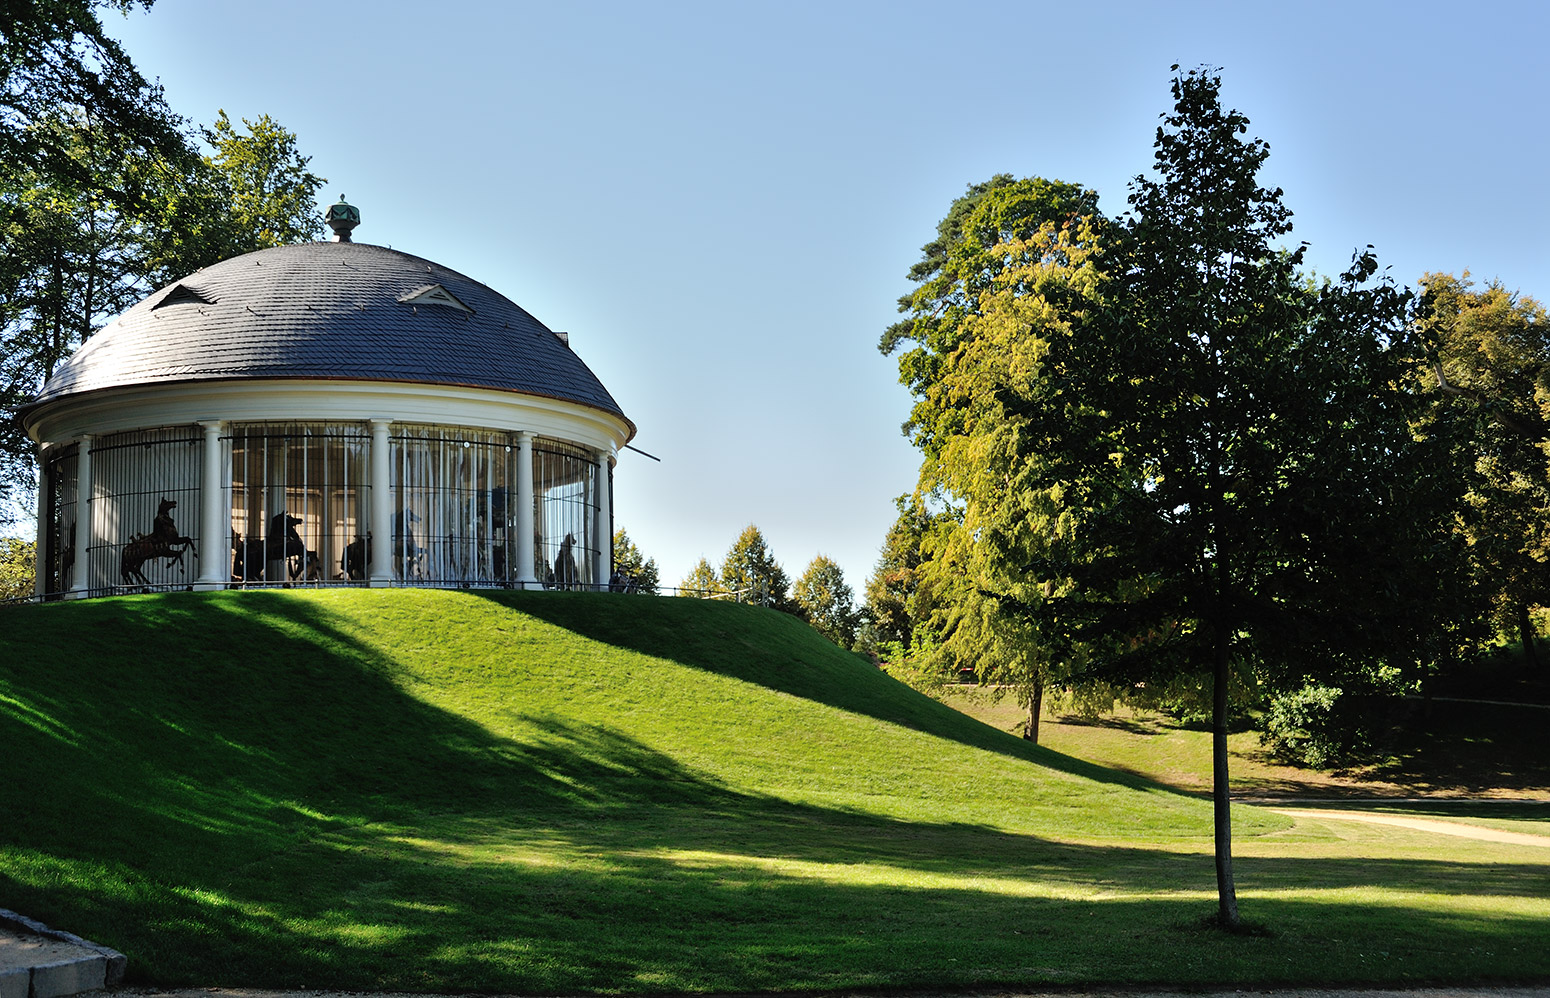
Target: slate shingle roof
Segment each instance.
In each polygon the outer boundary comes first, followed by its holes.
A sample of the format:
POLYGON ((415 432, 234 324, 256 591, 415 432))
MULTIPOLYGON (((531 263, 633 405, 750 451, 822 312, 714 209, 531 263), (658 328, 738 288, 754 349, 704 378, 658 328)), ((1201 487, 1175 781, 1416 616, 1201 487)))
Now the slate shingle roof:
POLYGON ((277 378, 410 382, 491 389, 567 400, 627 419, 604 386, 568 346, 533 316, 487 286, 427 260, 383 247, 357 243, 312 243, 263 250, 226 260, 155 292, 101 330, 56 370, 30 408, 79 393, 150 383, 277 378), (400 303, 400 298, 439 284, 473 313, 448 305, 400 303))

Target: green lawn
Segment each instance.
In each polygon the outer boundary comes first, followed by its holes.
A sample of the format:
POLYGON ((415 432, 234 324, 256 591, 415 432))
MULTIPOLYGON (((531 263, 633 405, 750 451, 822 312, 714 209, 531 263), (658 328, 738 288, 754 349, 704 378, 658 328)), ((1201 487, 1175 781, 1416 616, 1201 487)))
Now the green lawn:
POLYGON ((1526 980, 1550 977, 1550 851, 1235 808, 1243 912, 1269 934, 1229 938, 1201 925, 1214 908, 1209 803, 1147 779, 1032 746, 913 692, 781 614, 721 603, 601 594, 327 590, 163 595, 4 609, 0 634, 0 740, 10 764, 0 787, 0 903, 125 951, 138 984, 551 993, 937 988, 1149 983, 1181 985, 1526 980))
MULTIPOLYGON (((1326 772, 1280 764, 1265 751, 1256 731, 1229 734, 1230 782, 1239 797, 1395 798, 1501 798, 1503 803, 1486 805, 1485 813, 1501 813, 1516 800, 1550 801, 1550 759, 1544 752, 1540 729, 1550 721, 1550 711, 1539 707, 1439 701, 1430 705, 1415 703, 1408 723, 1390 734, 1394 749, 1384 762, 1350 771, 1326 772)), ((1157 713, 1122 709, 1115 714, 1094 720, 1046 715, 1041 722, 1041 743, 1062 753, 1149 779, 1188 793, 1209 794, 1211 785, 1211 732, 1188 729, 1157 713)), ((943 702, 1002 731, 1021 733, 1026 715, 1009 694, 997 697, 995 689, 953 684, 942 691, 943 702)))

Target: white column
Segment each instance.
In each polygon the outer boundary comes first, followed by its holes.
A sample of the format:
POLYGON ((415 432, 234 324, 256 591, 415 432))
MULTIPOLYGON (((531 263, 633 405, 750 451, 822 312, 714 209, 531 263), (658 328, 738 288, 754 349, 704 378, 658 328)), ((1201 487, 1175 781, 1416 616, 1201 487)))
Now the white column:
POLYGON ((534 486, 532 470, 532 432, 522 431, 517 434, 518 443, 516 512, 515 581, 524 588, 535 585, 539 582, 534 573, 535 556, 534 547, 534 486))
POLYGON ((372 487, 369 556, 370 562, 368 571, 369 585, 375 587, 388 586, 392 580, 392 552, 391 519, 392 509, 390 492, 391 476, 391 450, 389 436, 390 419, 370 419, 372 435, 370 458, 370 474, 372 487))
POLYGON ((597 526, 595 532, 599 539, 597 546, 598 554, 596 561, 596 582, 600 588, 606 589, 610 581, 612 573, 612 528, 611 501, 609 477, 609 456, 607 451, 600 451, 598 466, 598 493, 597 526))
POLYGON ((46 452, 40 446, 36 499, 37 524, 34 556, 35 572, 34 595, 41 597, 47 594, 49 581, 46 574, 46 569, 49 563, 49 552, 47 546, 52 505, 48 500, 51 492, 48 471, 48 462, 46 452))
POLYGON ((78 443, 78 458, 75 543, 73 573, 71 592, 73 598, 80 598, 89 594, 91 569, 89 561, 89 552, 92 536, 92 504, 93 486, 90 450, 93 437, 89 434, 83 434, 78 443))
POLYGON ((230 547, 231 523, 224 490, 225 468, 220 437, 225 424, 219 420, 200 420, 199 424, 203 429, 203 464, 200 499, 200 543, 202 551, 199 557, 200 572, 194 588, 198 591, 210 591, 224 588, 230 579, 233 558, 230 547))
POLYGON ((288 459, 288 440, 282 436, 276 444, 272 439, 266 447, 266 474, 264 535, 265 541, 265 582, 271 584, 288 584, 289 561, 284 554, 287 525, 282 513, 289 515, 287 491, 288 459), (274 550, 281 552, 279 558, 271 557, 274 550), (277 531, 276 517, 280 517, 277 531), (274 477, 278 471, 278 480, 274 477))

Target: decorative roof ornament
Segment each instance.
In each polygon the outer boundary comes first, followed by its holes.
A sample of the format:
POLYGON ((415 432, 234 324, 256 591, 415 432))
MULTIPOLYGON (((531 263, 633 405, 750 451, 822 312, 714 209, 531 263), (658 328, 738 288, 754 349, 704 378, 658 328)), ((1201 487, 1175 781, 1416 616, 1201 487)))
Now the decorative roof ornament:
POLYGON ((325 213, 324 220, 334 232, 333 241, 343 243, 351 242, 351 232, 360 222, 360 213, 358 208, 347 203, 342 193, 338 202, 330 206, 325 213))

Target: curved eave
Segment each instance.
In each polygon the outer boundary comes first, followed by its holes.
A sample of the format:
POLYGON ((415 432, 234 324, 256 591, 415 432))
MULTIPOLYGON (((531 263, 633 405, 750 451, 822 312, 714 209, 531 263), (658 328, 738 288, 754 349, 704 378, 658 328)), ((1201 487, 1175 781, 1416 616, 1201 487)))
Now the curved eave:
POLYGON ((85 434, 101 434, 210 420, 235 421, 287 421, 392 419, 397 422, 466 425, 512 432, 526 430, 588 444, 615 453, 636 435, 636 425, 621 414, 560 397, 484 387, 385 379, 292 378, 236 378, 157 382, 97 389, 35 403, 20 413, 27 433, 35 442, 46 445, 74 440, 85 434))

